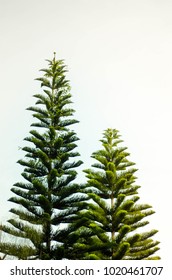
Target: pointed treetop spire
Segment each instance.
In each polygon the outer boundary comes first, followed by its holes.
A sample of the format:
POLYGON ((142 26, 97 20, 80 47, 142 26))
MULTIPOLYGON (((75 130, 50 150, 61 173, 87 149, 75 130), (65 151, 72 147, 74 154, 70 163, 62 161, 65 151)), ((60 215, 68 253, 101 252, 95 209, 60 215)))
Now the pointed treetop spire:
POLYGON ((56 57, 56 52, 54 52, 54 58, 53 59, 55 63, 56 57))

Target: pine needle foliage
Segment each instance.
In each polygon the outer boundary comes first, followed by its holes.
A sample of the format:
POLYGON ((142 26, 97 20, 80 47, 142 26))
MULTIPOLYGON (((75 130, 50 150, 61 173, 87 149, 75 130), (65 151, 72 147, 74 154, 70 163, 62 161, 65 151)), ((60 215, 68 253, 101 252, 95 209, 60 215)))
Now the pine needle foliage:
POLYGON ((28 143, 22 149, 25 154, 25 158, 18 161, 23 169, 21 182, 16 182, 11 189, 13 196, 8 200, 16 206, 9 210, 12 215, 7 224, 0 226, 0 231, 10 238, 0 242, 0 257, 24 260, 32 260, 36 259, 45 260, 71 259, 100 260, 154 260, 160 258, 154 254, 159 250, 159 242, 153 239, 158 230, 142 231, 149 223, 146 218, 154 213, 150 204, 140 204, 138 191, 140 187, 135 183, 137 178, 135 164, 128 159, 129 154, 126 147, 121 146, 120 135, 116 129, 105 129, 101 142, 102 148, 91 155, 95 162, 91 168, 84 170, 88 181, 82 185, 76 183, 77 169, 82 163, 76 150, 78 138, 72 127, 78 122, 73 116, 75 111, 71 107, 72 102, 69 82, 66 78, 66 67, 63 60, 56 60, 55 55, 53 59, 48 61, 48 68, 41 70, 43 76, 37 79, 41 83, 42 93, 35 94, 36 104, 26 109, 32 112, 35 122, 31 124, 30 134, 24 140, 28 143))
POLYGON ((157 230, 151 230, 147 232, 143 232, 143 227, 150 223, 145 219, 154 213, 151 206, 147 204, 139 204, 138 189, 141 187, 135 184, 136 178, 135 174, 137 170, 134 163, 128 160, 129 154, 126 147, 121 147, 120 144, 122 141, 117 130, 113 129, 107 129, 104 133, 102 141, 102 149, 97 151, 92 154, 92 158, 96 161, 91 168, 84 171, 88 180, 85 189, 85 191, 89 197, 89 203, 88 210, 83 213, 85 219, 82 225, 78 231, 78 238, 73 248, 80 259, 105 259, 128 260, 160 259, 153 254, 159 249, 157 241, 153 241, 152 237, 156 234, 157 230))
POLYGON ((25 153, 25 158, 18 161, 24 170, 22 173, 23 181, 15 184, 11 190, 15 195, 8 200, 17 205, 9 211, 16 217, 9 220, 7 225, 2 226, 1 230, 13 237, 17 238, 18 242, 1 242, 0 247, 0 252, 21 259, 60 259, 65 258, 65 237, 62 233, 66 227, 66 234, 69 230, 68 225, 75 220, 78 211, 83 208, 84 203, 77 184, 75 182, 77 174, 76 168, 80 166, 82 162, 78 159, 79 153, 75 150, 78 138, 75 132, 70 127, 78 122, 73 117, 74 111, 71 107, 71 98, 69 82, 66 78, 66 67, 63 60, 56 60, 55 55, 53 60, 48 60, 49 68, 40 70, 43 72, 43 77, 37 79, 40 83, 44 93, 33 95, 36 99, 36 104, 27 109, 33 112, 33 117, 37 120, 31 125, 33 128, 25 141, 29 144, 22 149, 25 153))

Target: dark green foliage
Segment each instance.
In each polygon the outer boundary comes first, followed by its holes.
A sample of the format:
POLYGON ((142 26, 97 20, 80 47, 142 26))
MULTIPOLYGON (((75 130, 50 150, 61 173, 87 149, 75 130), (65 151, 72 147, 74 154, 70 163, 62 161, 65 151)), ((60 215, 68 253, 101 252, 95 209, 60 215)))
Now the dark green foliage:
MULTIPOLYGON (((78 241, 77 239, 74 247, 81 259, 145 259, 150 258, 159 248, 156 246, 160 243, 149 238, 157 232, 155 229, 147 233, 135 231, 149 223, 144 219, 154 213, 151 206, 147 204, 138 204, 139 197, 138 192, 139 186, 135 185, 136 178, 135 173, 137 169, 133 167, 134 163, 128 160, 129 153, 125 147, 120 147, 118 143, 121 143, 117 130, 107 129, 104 134, 104 138, 101 140, 103 148, 91 156, 98 162, 92 165, 93 168, 85 170, 88 181, 84 192, 90 197, 88 208, 84 213, 86 220, 82 227, 78 233, 78 241)), ((152 256, 153 259, 158 257, 152 256)))
POLYGON ((134 163, 128 160, 129 154, 126 147, 120 147, 121 140, 117 130, 113 129, 107 129, 102 140, 102 149, 93 153, 92 157, 95 161, 91 168, 84 171, 87 177, 87 183, 79 186, 75 180, 77 176, 77 169, 82 163, 78 158, 79 154, 76 150, 78 137, 70 127, 78 122, 73 117, 74 111, 71 107, 70 85, 65 76, 65 66, 62 60, 52 60, 48 60, 49 68, 40 70, 44 73, 43 77, 37 79, 41 84, 43 94, 35 94, 36 104, 27 109, 33 112, 33 116, 36 120, 33 124, 29 136, 24 139, 29 144, 21 149, 25 152, 25 158, 17 161, 24 169, 22 173, 23 181, 15 183, 11 190, 14 196, 9 199, 16 206, 9 211, 14 215, 6 225, 1 225, 0 230, 10 237, 10 242, 0 242, 0 252, 2 257, 12 257, 25 260, 36 259, 60 259, 112 260, 136 260, 159 259, 154 253, 159 250, 158 243, 151 238, 158 232, 154 230, 143 232, 142 228, 150 223, 145 219, 154 212, 149 204, 139 204, 138 189, 141 187, 135 184, 136 178, 135 174, 137 170, 134 163))
POLYGON ((65 79, 65 66, 62 60, 56 60, 55 57, 52 61, 48 60, 49 65, 49 69, 42 69, 44 76, 37 79, 41 84, 43 90, 43 94, 36 94, 36 105, 27 109, 33 112, 33 116, 38 121, 30 125, 36 128, 30 131, 30 136, 24 139, 31 144, 23 148, 26 158, 17 162, 25 168, 22 175, 25 180, 15 184, 11 191, 16 195, 8 200, 20 207, 10 209, 11 213, 15 214, 15 218, 8 221, 9 225, 3 226, 1 230, 19 239, 18 243, 1 243, 0 247, 0 251, 6 254, 14 256, 19 259, 60 259, 64 258, 65 238, 60 237, 64 227, 68 227, 69 224, 76 219, 77 213, 83 207, 81 194, 79 194, 79 186, 73 182, 77 175, 76 168, 81 165, 81 161, 77 159, 75 161, 71 159, 79 157, 79 153, 75 151, 77 138, 75 132, 68 127, 78 122, 73 117, 74 110, 70 108, 71 98, 69 82, 65 79))

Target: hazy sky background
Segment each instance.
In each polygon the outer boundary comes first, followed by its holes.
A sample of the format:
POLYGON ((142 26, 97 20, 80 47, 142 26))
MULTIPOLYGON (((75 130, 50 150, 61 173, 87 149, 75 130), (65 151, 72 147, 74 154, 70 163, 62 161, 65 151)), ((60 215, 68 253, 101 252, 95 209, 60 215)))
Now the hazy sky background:
MULTIPOLYGON (((161 250, 159 254, 163 260, 171 258, 171 244, 172 228, 171 224, 172 152, 172 128, 171 124, 172 112, 172 1, 168 0, 58 0, 13 0, 0 0, 0 134, 0 168, 1 172, 0 181, 0 218, 4 221, 8 215, 8 210, 12 205, 7 202, 8 198, 12 196, 10 189, 14 183, 21 180, 21 167, 15 162, 24 156, 19 147, 28 144, 23 142, 23 138, 27 136, 32 122, 31 112, 24 110, 30 106, 35 104, 34 94, 42 92, 39 83, 33 80, 40 76, 39 69, 47 66, 45 59, 51 59, 55 50, 57 59, 64 59, 69 71, 68 76, 72 87, 73 107, 76 111, 75 117, 81 122, 75 127, 80 139, 78 148, 85 162, 83 169, 89 167, 91 162, 89 158, 92 152, 100 148, 99 138, 101 140, 103 130, 109 127, 118 129, 126 146, 131 154, 130 159, 135 162, 139 170, 137 183, 141 185, 140 194, 141 200, 152 205, 156 213, 150 219, 150 228, 157 228, 159 232, 155 239, 161 240, 161 250)), ((84 176, 80 176, 81 180, 85 181, 84 176)))

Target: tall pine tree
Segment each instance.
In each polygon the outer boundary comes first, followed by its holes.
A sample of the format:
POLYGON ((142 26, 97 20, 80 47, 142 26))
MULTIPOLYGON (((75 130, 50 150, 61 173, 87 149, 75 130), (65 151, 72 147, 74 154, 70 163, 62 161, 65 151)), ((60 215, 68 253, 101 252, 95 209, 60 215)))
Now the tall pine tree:
POLYGON ((27 109, 33 112, 33 116, 37 121, 31 125, 34 129, 31 130, 29 136, 24 139, 29 143, 22 149, 25 153, 25 159, 19 160, 18 163, 25 168, 21 175, 24 180, 15 184, 11 190, 14 195, 9 200, 17 206, 9 211, 14 214, 15 218, 10 219, 7 224, 1 227, 2 231, 16 238, 16 242, 2 242, 0 245, 0 252, 9 255, 14 256, 18 259, 61 259, 65 257, 65 251, 66 251, 64 234, 69 233, 68 225, 74 221, 79 210, 83 208, 82 198, 78 186, 74 181, 77 175, 76 169, 82 163, 78 158, 79 154, 75 149, 78 138, 75 132, 70 128, 78 122, 73 118, 74 110, 70 107, 71 103, 71 96, 69 83, 65 76, 66 72, 66 68, 62 60, 56 60, 54 55, 54 60, 48 60, 49 68, 40 70, 44 73, 43 77, 36 79, 41 82, 43 93, 34 95, 36 99, 36 105, 27 109))
POLYGON ((134 166, 135 164, 128 159, 129 154, 126 147, 120 147, 121 140, 117 130, 113 129, 107 129, 102 140, 102 149, 93 153, 92 158, 96 160, 91 169, 84 170, 88 179, 85 191, 89 197, 88 209, 82 213, 81 217, 82 221, 81 227, 71 235, 75 240, 73 247, 73 253, 81 259, 120 259, 129 260, 160 259, 153 254, 160 248, 158 246, 159 242, 151 238, 156 234, 157 230, 152 230, 144 232, 142 228, 148 224, 146 217, 154 213, 151 206, 147 204, 138 204, 139 199, 138 192, 139 186, 135 184, 136 177, 134 173, 138 170, 134 166))

